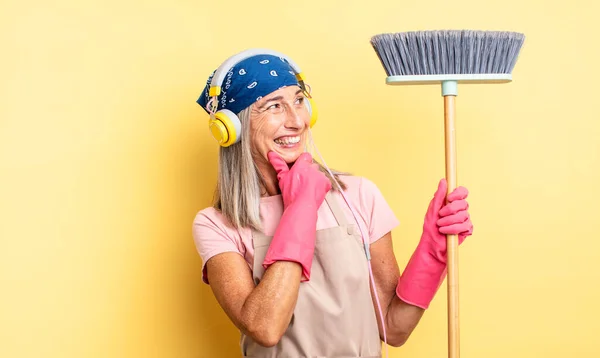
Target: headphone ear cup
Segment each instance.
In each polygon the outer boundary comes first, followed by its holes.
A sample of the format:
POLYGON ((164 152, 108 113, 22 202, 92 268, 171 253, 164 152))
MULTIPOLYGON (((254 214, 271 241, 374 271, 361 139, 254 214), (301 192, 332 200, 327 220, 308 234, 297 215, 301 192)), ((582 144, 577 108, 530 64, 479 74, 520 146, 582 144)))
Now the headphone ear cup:
POLYGON ((216 112, 209 121, 209 128, 213 136, 221 146, 226 147, 238 142, 241 140, 241 123, 238 117, 231 110, 223 109, 216 112))
POLYGON ((306 106, 310 116, 310 126, 311 128, 316 124, 317 120, 317 109, 314 100, 311 98, 306 97, 304 102, 306 106))

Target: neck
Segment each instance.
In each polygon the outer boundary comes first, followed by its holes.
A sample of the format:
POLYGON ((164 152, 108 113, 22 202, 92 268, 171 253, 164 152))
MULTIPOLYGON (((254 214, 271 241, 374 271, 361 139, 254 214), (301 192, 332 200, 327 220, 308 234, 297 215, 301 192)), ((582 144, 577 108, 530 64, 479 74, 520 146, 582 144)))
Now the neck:
POLYGON ((261 185, 261 196, 272 196, 280 194, 280 190, 277 177, 277 174, 273 167, 269 164, 267 165, 258 165, 259 172, 263 179, 263 183, 261 185))

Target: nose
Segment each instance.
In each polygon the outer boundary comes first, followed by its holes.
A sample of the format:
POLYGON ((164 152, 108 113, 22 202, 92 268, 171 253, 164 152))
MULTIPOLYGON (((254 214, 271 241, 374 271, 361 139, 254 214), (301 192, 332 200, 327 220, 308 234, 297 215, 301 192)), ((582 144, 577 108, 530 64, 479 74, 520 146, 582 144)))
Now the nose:
POLYGON ((286 114, 285 122, 284 124, 286 128, 295 129, 302 129, 306 124, 302 116, 302 108, 297 108, 293 105, 288 105, 285 112, 286 114))

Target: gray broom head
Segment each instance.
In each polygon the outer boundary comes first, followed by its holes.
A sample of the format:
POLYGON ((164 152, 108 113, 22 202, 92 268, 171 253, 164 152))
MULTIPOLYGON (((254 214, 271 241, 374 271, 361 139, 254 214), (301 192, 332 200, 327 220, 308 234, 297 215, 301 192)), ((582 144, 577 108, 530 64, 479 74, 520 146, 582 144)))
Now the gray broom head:
POLYGON ((391 84, 415 84, 438 83, 449 80, 458 82, 485 83, 504 83, 512 80, 512 71, 516 63, 518 55, 524 41, 525 36, 521 33, 497 31, 447 30, 439 31, 417 31, 382 34, 372 36, 371 43, 383 66, 387 75, 386 83, 391 84))

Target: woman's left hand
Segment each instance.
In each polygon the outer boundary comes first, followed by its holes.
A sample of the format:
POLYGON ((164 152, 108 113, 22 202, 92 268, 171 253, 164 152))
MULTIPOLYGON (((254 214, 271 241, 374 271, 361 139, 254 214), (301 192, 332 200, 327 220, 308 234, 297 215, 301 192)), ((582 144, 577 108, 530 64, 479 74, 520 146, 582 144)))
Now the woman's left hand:
POLYGON ((445 275, 447 262, 447 243, 445 235, 452 234, 458 235, 459 244, 472 234, 473 228, 468 210, 469 206, 467 202, 468 190, 460 186, 447 195, 447 184, 446 179, 441 179, 434 196, 431 200, 425 216, 421 238, 418 245, 398 282, 396 293, 399 298, 405 302, 427 310, 445 275))
POLYGON ((469 192, 465 187, 459 186, 447 195, 447 182, 445 178, 442 178, 426 212, 420 244, 440 262, 446 263, 446 235, 454 234, 458 236, 458 243, 461 244, 473 231, 473 227, 468 210, 469 206, 467 199, 469 192))
POLYGON ((469 206, 467 199, 469 192, 465 187, 459 186, 450 193, 447 197, 447 203, 439 210, 437 224, 441 234, 449 235, 453 234, 458 235, 459 240, 459 244, 463 242, 467 236, 472 235, 473 227, 468 210, 469 206))

